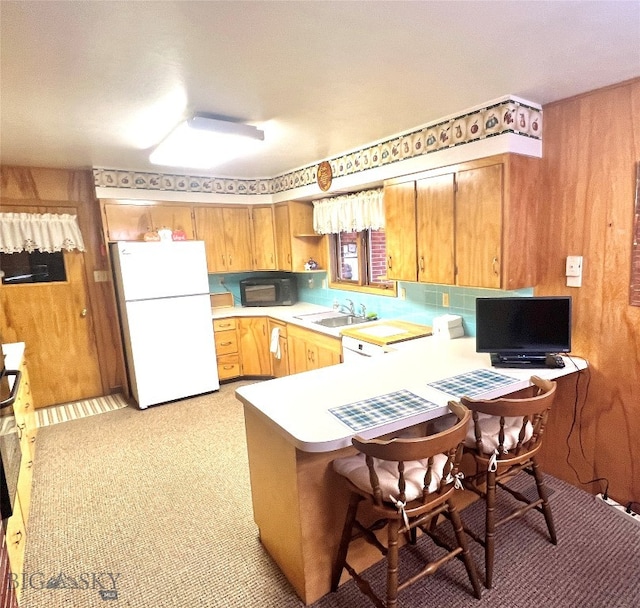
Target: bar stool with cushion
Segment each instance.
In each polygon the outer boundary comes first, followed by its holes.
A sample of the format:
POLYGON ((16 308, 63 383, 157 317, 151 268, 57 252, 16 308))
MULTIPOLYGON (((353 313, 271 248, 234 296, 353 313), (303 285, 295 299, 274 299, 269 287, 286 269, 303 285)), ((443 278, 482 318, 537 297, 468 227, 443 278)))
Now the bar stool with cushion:
POLYGON ((459 418, 453 427, 433 435, 414 438, 397 438, 388 440, 353 438, 352 443, 359 450, 357 455, 335 460, 333 464, 335 470, 345 478, 351 492, 349 505, 332 577, 332 591, 337 590, 343 569, 348 571, 361 591, 370 598, 378 608, 396 607, 398 592, 414 582, 434 572, 443 564, 457 556, 464 562, 476 598, 480 598, 481 588, 470 554, 462 523, 452 499, 455 488, 459 484, 458 467, 462 454, 462 447, 471 413, 457 404, 449 405, 459 418), (386 602, 376 595, 371 586, 347 561, 348 548, 351 542, 361 537, 374 545, 387 559, 386 602), (444 556, 430 562, 417 574, 399 584, 399 535, 405 534, 410 542, 415 543, 418 528, 447 550, 444 556), (449 519, 454 529, 457 546, 449 547, 434 533, 437 517, 440 513, 449 519), (367 516, 377 519, 375 523, 366 526, 357 520, 358 510, 366 505, 367 516), (373 533, 387 526, 387 542, 386 547, 373 533))
POLYGON ((465 531, 485 548, 485 584, 487 588, 492 588, 496 527, 522 515, 535 508, 544 515, 551 542, 557 545, 557 538, 544 480, 535 458, 542 446, 542 441, 548 414, 555 398, 556 383, 533 376, 530 381, 535 388, 536 396, 525 398, 502 398, 491 400, 477 400, 466 397, 460 399, 461 403, 471 411, 473 424, 469 427, 465 441, 465 452, 473 455, 476 467, 475 474, 465 477, 464 486, 480 495, 485 500, 485 529, 483 537, 465 527, 465 531), (537 499, 530 499, 505 484, 523 470, 534 477, 538 495, 537 499), (496 487, 503 488, 524 505, 501 519, 496 518, 496 487))

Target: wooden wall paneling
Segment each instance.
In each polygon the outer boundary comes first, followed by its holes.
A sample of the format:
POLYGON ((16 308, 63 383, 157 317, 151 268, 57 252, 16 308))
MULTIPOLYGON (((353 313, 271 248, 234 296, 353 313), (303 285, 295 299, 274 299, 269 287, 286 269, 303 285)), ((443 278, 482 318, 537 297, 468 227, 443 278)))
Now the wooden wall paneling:
POLYGON ((91 170, 72 170, 1 166, 0 171, 1 202, 3 208, 9 205, 18 207, 25 212, 70 212, 73 208, 78 216, 78 220, 85 244, 85 272, 89 302, 89 313, 92 318, 104 393, 115 392, 126 384, 126 380, 112 284, 109 273, 110 265, 102 233, 100 211, 95 195, 91 170), (104 278, 107 272, 107 281, 95 280, 104 278), (97 275, 94 271, 103 271, 97 275))
MULTIPOLYGON (((608 477, 610 495, 620 502, 640 501, 640 384, 640 308, 628 305, 629 269, 631 253, 635 164, 640 158, 640 78, 625 83, 552 104, 544 108, 544 156, 542 162, 543 194, 540 199, 540 223, 537 295, 573 295, 573 353, 590 360, 591 382, 578 398, 586 400, 576 415, 576 428, 581 429, 585 443, 585 456, 572 454, 572 462, 583 460, 591 466, 591 477, 608 477), (583 287, 566 288, 564 271, 566 255, 584 255, 583 287)), ((567 464, 558 475, 575 483, 575 475, 567 464)), ((564 428, 574 412, 564 409, 560 414, 564 428)))

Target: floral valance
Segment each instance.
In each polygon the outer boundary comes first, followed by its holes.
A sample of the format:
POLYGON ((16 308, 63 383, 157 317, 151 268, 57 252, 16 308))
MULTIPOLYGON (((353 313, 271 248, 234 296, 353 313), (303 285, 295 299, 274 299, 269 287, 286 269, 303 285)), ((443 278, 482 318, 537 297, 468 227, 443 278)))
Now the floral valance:
POLYGON ((385 223, 384 212, 383 193, 382 188, 378 188, 340 196, 314 201, 314 209, 313 218, 315 232, 322 234, 333 234, 341 232, 349 232, 383 228, 385 223))
POLYGON ((85 252, 85 248, 76 215, 47 213, 43 214, 21 213, 0 213, 0 253, 19 253, 25 251, 30 253, 36 250, 48 253, 58 252, 62 250, 71 251, 75 249, 85 252))

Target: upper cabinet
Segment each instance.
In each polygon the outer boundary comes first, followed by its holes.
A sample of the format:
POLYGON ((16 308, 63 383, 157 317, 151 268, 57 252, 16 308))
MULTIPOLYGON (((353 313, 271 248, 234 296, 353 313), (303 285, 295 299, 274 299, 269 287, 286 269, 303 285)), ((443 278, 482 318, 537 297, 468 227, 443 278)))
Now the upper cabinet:
POLYGON ((248 208, 239 206, 235 207, 213 206, 198 206, 194 209, 197 238, 205 242, 208 269, 210 273, 247 271, 252 269, 250 212, 248 208))
POLYGON ((313 203, 304 201, 290 201, 274 204, 274 211, 277 259, 278 269, 296 272, 304 271, 305 264, 311 259, 318 263, 319 268, 326 269, 326 242, 323 236, 316 233, 313 228, 313 203))
POLYGON ((187 239, 191 240, 195 238, 192 216, 192 207, 188 205, 177 205, 152 203, 148 204, 131 204, 114 201, 104 200, 102 206, 105 237, 107 241, 143 241, 144 233, 166 227, 174 231, 180 230, 184 231, 187 239))
POLYGON ((259 206, 251 207, 251 222, 253 238, 253 270, 276 270, 276 254, 273 207, 269 206, 259 206))
POLYGON ((388 277, 392 279, 510 290, 534 286, 536 262, 535 254, 538 159, 516 155, 501 155, 393 180, 385 184, 385 201, 388 277))

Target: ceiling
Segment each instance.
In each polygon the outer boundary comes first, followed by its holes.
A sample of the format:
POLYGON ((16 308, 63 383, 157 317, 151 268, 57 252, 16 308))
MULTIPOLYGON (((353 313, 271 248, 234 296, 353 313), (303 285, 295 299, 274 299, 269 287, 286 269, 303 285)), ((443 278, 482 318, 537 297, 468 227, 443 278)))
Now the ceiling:
POLYGON ((322 1, 142 2, 1 0, 0 5, 1 46, 0 99, 0 161, 6 165, 76 168, 93 167, 190 174, 189 170, 156 167, 148 163, 149 151, 180 119, 201 111, 261 125, 265 132, 264 151, 247 159, 235 160, 196 175, 247 178, 270 177, 332 157, 506 95, 515 95, 535 103, 545 104, 640 75, 640 0, 626 1, 322 1))

